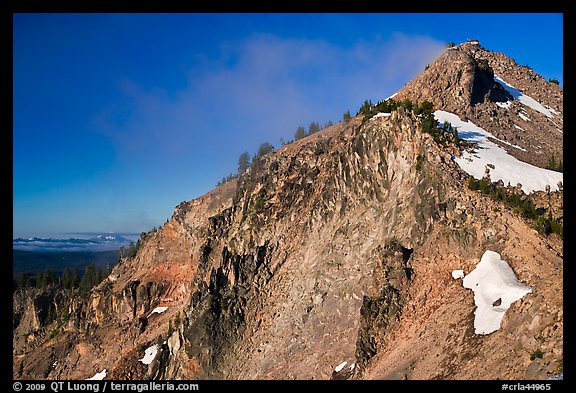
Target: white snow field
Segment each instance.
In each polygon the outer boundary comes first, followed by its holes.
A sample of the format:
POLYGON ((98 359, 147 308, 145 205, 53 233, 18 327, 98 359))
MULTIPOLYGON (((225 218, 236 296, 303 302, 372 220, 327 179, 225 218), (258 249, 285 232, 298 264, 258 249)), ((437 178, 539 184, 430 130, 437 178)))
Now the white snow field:
POLYGON ((355 363, 350 363, 349 365, 347 361, 344 361, 337 366, 335 367, 334 372, 338 373, 339 372, 343 370, 346 365, 348 365, 348 369, 351 373, 353 371, 355 367, 355 363))
MULTIPOLYGON (((494 76, 495 81, 499 83, 511 94, 514 99, 519 101, 523 104, 545 115, 549 118, 553 117, 553 113, 556 114, 560 114, 551 108, 543 106, 543 105, 531 97, 524 94, 515 88, 515 87, 501 79, 499 76, 495 75, 494 76)), ((509 109, 511 102, 510 100, 505 103, 496 103, 500 106, 509 109)))
POLYGON ((102 380, 106 377, 107 373, 107 369, 105 369, 99 373, 97 373, 92 377, 85 379, 88 380, 102 380))
POLYGON ((148 318, 155 313, 157 313, 159 314, 164 312, 169 308, 167 307, 156 307, 148 316, 148 318))
POLYGON ((145 356, 141 359, 138 360, 144 364, 148 365, 153 361, 156 356, 158 351, 158 347, 157 345, 153 345, 145 350, 145 356))
POLYGON ((336 367, 334 371, 337 372, 339 372, 346 366, 347 362, 348 361, 345 361, 343 362, 336 367))
POLYGON ((370 120, 375 119, 373 118, 383 117, 387 117, 391 116, 391 113, 382 112, 378 112, 377 114, 373 116, 370 120))
POLYGON ((386 100, 393 99, 393 97, 394 97, 399 93, 397 92, 394 93, 385 99, 386 100))
POLYGON ((462 283, 464 288, 472 289, 474 293, 474 301, 477 307, 475 311, 474 327, 476 334, 489 334, 499 329, 501 321, 511 304, 532 291, 530 287, 519 282, 515 274, 506 261, 502 260, 499 253, 488 250, 483 255, 480 262, 476 265, 475 269, 465 276, 462 283))
POLYGON ((457 164, 466 172, 477 179, 481 179, 485 174, 486 167, 490 164, 495 167, 490 169, 490 175, 491 181, 496 182, 501 179, 504 184, 515 186, 520 182, 524 193, 528 194, 534 191, 545 191, 548 184, 551 191, 558 191, 558 181, 563 182, 563 173, 537 167, 521 161, 510 155, 501 147, 487 138, 496 138, 490 133, 470 121, 463 121, 455 114, 437 109, 433 114, 440 124, 447 121, 457 128, 460 139, 478 143, 474 153, 464 151, 461 157, 454 157, 457 164))

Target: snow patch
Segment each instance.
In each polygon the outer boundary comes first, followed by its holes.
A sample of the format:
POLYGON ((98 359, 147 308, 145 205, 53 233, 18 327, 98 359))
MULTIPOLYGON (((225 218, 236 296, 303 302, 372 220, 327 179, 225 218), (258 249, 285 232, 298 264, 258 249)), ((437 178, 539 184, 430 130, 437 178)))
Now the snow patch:
POLYGON ((546 109, 547 109, 551 112, 556 115, 560 115, 561 114, 560 112, 555 110, 549 106, 547 105, 546 104, 546 109))
POLYGON ((347 361, 344 361, 335 368, 335 372, 339 372, 344 368, 347 363, 347 361))
POLYGON ((145 354, 143 358, 138 360, 144 364, 148 365, 154 360, 156 356, 158 351, 158 347, 157 345, 153 345, 153 346, 148 348, 145 350, 145 354))
POLYGON ((514 127, 522 131, 525 131, 523 128, 515 124, 514 123, 514 127))
POLYGON ((399 93, 397 92, 393 94, 386 98, 386 100, 392 99, 394 97, 399 93))
POLYGON ((474 324, 475 334, 489 334, 499 329, 502 318, 512 303, 520 299, 533 290, 528 286, 523 284, 518 281, 515 274, 506 261, 502 260, 499 253, 487 250, 484 254, 474 270, 464 277, 463 282, 463 287, 474 290, 474 299, 476 307, 474 324))
POLYGON ((560 126, 554 122, 554 121, 549 118, 548 120, 558 129, 560 126))
POLYGON ((508 145, 515 148, 523 151, 526 152, 527 150, 517 145, 511 144, 511 143, 494 137, 494 139, 500 142, 508 145))
POLYGON ((464 277, 465 275, 463 270, 453 270, 451 274, 454 279, 459 279, 464 277))
POLYGON ((512 102, 511 101, 507 101, 503 103, 501 102, 496 102, 496 106, 497 105, 502 108, 506 109, 510 109, 510 107, 512 104, 512 102))
POLYGON ((371 118, 372 119, 380 117, 387 117, 391 116, 391 113, 380 112, 378 113, 371 118))
POLYGON ((88 380, 102 380, 106 377, 107 373, 107 369, 105 369, 99 373, 97 373, 92 377, 85 379, 88 380))
POLYGON ((516 185, 521 182, 523 191, 527 194, 537 190, 545 191, 546 185, 550 186, 551 191, 558 191, 558 181, 563 182, 563 173, 537 167, 521 161, 510 155, 501 147, 488 139, 491 138, 497 139, 490 133, 470 121, 463 121, 456 115, 449 112, 437 110, 433 114, 440 123, 447 121, 457 128, 460 138, 476 143, 478 146, 474 154, 467 151, 463 152, 462 156, 454 158, 455 162, 466 172, 478 180, 485 176, 485 169, 489 163, 495 168, 490 170, 491 181, 496 182, 500 179, 506 184, 516 185))
POLYGON ((520 113, 519 111, 518 116, 525 121, 531 121, 531 119, 529 118, 521 112, 520 113))
POLYGON ((168 307, 156 307, 148 316, 148 318, 155 313, 159 313, 158 314, 162 313, 166 311, 168 307))
POLYGON ((502 85, 515 99, 519 101, 523 104, 549 117, 553 117, 551 110, 545 107, 540 103, 531 97, 526 95, 518 90, 508 83, 506 82, 496 75, 494 75, 494 79, 502 85))

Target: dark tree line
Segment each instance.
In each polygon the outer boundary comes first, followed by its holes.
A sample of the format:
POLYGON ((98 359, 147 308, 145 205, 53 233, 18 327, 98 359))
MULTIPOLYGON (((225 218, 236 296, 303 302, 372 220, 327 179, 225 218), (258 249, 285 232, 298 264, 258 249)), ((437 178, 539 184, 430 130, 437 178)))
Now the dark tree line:
POLYGON ((333 125, 332 121, 329 121, 322 126, 317 122, 316 121, 312 121, 309 126, 307 132, 304 127, 300 125, 297 129, 294 134, 294 139, 295 141, 303 138, 307 136, 312 135, 320 131, 333 125))
MULTIPOLYGON (((256 153, 251 158, 248 151, 244 151, 239 157, 238 162, 238 169, 236 173, 231 173, 228 175, 223 177, 216 185, 220 185, 237 178, 248 170, 249 167, 262 157, 274 151, 275 147, 271 144, 266 142, 260 145, 256 153)), ((329 121, 322 126, 318 122, 312 121, 308 128, 308 132, 302 125, 298 127, 294 135, 294 140, 300 139, 306 136, 311 135, 333 125, 332 121, 329 121)), ((291 140, 287 142, 281 137, 280 142, 282 146, 292 142, 291 140)))
POLYGON ((363 104, 356 115, 363 115, 363 122, 371 118, 379 112, 390 113, 401 107, 419 117, 425 132, 433 130, 437 126, 437 122, 434 117, 433 112, 433 105, 430 101, 424 100, 420 105, 418 102, 414 103, 408 99, 398 101, 391 99, 387 99, 374 104, 369 100, 365 100, 363 104))
MULTIPOLYGON (((245 151, 239 156, 238 163, 238 169, 236 173, 231 173, 228 175, 223 177, 217 184, 217 186, 237 178, 247 171, 249 167, 261 158, 275 150, 274 146, 267 142, 263 142, 258 148, 257 152, 251 157, 249 152, 245 151)), ((318 122, 312 121, 308 128, 308 132, 302 125, 298 127, 294 135, 294 140, 300 139, 306 136, 311 135, 333 125, 332 121, 326 122, 322 128, 318 122)), ((286 142, 281 137, 280 142, 282 146, 293 141, 286 142)))
POLYGON ((260 145, 256 153, 250 159, 250 155, 248 151, 244 151, 239 157, 238 162, 238 169, 236 173, 231 173, 227 176, 223 177, 216 185, 220 185, 237 178, 241 175, 246 172, 251 165, 262 157, 274 151, 275 149, 273 145, 267 142, 260 145))
POLYGON ((81 294, 87 294, 92 288, 100 283, 110 274, 111 270, 109 267, 103 268, 98 267, 93 264, 87 266, 82 274, 78 268, 72 270, 66 267, 60 275, 52 271, 47 269, 37 274, 26 272, 19 273, 13 280, 13 289, 16 290, 30 288, 45 289, 53 286, 72 291, 76 290, 81 294))
MULTIPOLYGON (((139 238, 136 243, 132 242, 131 241, 127 250, 124 246, 120 246, 119 255, 119 260, 123 258, 126 258, 131 259, 135 257, 141 245, 141 241, 139 238)), ((153 232, 157 231, 157 227, 154 227, 153 232)))
POLYGON ((397 101, 389 99, 373 104, 370 100, 366 100, 360 108, 357 115, 363 115, 363 122, 365 122, 380 112, 389 113, 395 111, 399 108, 403 108, 416 116, 419 122, 422 132, 430 134, 436 143, 444 145, 449 144, 459 145, 460 141, 457 129, 447 121, 440 125, 434 116, 434 111, 433 104, 429 101, 425 100, 421 103, 416 102, 414 103, 408 99, 397 101))
POLYGON ((351 116, 349 109, 348 111, 343 114, 343 121, 347 123, 349 120, 350 122, 351 116))
POLYGON ((561 159, 557 161, 554 154, 553 154, 549 157, 548 162, 546 168, 555 171, 559 172, 563 172, 563 163, 561 159))
POLYGON ((540 233, 544 235, 555 233, 563 237, 563 224, 557 219, 553 218, 550 211, 546 216, 544 209, 537 209, 534 203, 526 197, 513 192, 509 192, 505 187, 501 187, 496 183, 491 183, 488 179, 484 178, 477 180, 473 176, 469 176, 468 181, 468 188, 475 191, 479 191, 486 195, 490 196, 494 201, 502 201, 508 207, 528 220, 532 221, 533 227, 540 233))

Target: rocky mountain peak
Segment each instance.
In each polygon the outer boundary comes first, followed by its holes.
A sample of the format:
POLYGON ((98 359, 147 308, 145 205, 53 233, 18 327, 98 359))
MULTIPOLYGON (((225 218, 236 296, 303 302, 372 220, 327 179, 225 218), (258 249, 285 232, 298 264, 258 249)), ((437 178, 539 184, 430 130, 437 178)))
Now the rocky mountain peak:
POLYGON ((519 160, 543 168, 548 167, 551 160, 558 162, 563 156, 563 95, 562 88, 554 83, 547 81, 528 66, 521 66, 504 54, 490 51, 482 47, 478 41, 472 40, 461 44, 447 47, 441 55, 420 74, 408 83, 393 98, 398 100, 407 99, 414 101, 428 100, 433 103, 435 108, 456 114, 463 120, 469 120, 486 130, 494 136, 493 141, 519 160))
POLYGON ((411 104, 391 106, 384 112, 358 115, 289 144, 258 159, 240 178, 223 184, 195 200, 180 202, 170 220, 156 231, 142 235, 137 255, 122 259, 109 276, 85 298, 70 296, 65 304, 44 293, 34 293, 36 301, 26 302, 23 295, 14 296, 18 317, 14 319, 14 375, 19 378, 82 379, 97 376, 119 379, 361 379, 541 379, 562 371, 563 347, 562 238, 544 226, 559 225, 563 210, 562 191, 536 191, 527 196, 519 186, 475 179, 462 169, 462 162, 481 152, 464 152, 472 144, 439 137, 441 126, 424 127, 424 121, 443 116, 465 131, 507 146, 515 142, 536 156, 535 140, 545 145, 540 127, 547 127, 550 151, 561 149, 550 127, 561 127, 561 106, 552 106, 556 96, 544 99, 549 83, 536 78, 537 90, 523 88, 531 73, 472 41, 446 49, 441 56, 394 97, 397 102, 408 99, 411 104), (497 328, 477 333, 475 293, 458 281, 474 271, 486 254, 506 267, 502 283, 517 282, 530 289, 512 302, 500 288, 487 287, 489 311, 499 314, 497 328), (42 327, 35 315, 44 307, 55 311, 52 325, 42 327), (435 113, 419 112, 425 99, 433 103, 435 113))
POLYGON ((484 50, 477 44, 465 43, 455 46, 450 46, 431 64, 427 66, 425 70, 401 89, 394 98, 399 100, 406 99, 420 102, 427 100, 433 103, 435 108, 440 108, 464 116, 471 115, 476 104, 487 102, 505 102, 513 98, 500 84, 494 81, 494 72, 487 59, 474 55, 479 51, 484 50))

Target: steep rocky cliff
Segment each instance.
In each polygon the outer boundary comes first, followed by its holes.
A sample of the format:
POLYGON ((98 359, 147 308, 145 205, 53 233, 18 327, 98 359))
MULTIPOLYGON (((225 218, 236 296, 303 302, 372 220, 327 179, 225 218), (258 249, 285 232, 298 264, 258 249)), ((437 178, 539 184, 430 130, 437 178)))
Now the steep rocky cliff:
POLYGON ((495 142, 499 144, 512 155, 523 161, 544 168, 552 156, 559 161, 563 156, 563 89, 556 84, 548 82, 527 66, 521 66, 504 54, 484 49, 476 40, 447 48, 443 54, 420 74, 407 84, 394 97, 397 101, 406 98, 417 101, 430 100, 436 108, 454 113, 465 119, 469 119, 490 132, 496 137, 495 142))
MULTIPOLYGON (((519 212, 466 185, 469 177, 453 159, 460 154, 457 146, 437 144, 432 136, 422 131, 420 116, 401 106, 389 114, 365 120, 360 115, 292 143, 257 160, 239 179, 223 184, 198 199, 178 205, 169 221, 160 229, 142 236, 142 245, 134 258, 121 260, 106 280, 93 290, 89 298, 66 301, 69 317, 55 335, 32 346, 21 345, 14 351, 14 375, 23 378, 84 379, 106 370, 106 379, 176 378, 241 379, 489 379, 542 378, 562 371, 563 345, 562 276, 563 255, 562 240, 557 234, 542 235, 519 212), (524 284, 533 290, 507 310, 500 329, 486 336, 474 332, 474 293, 451 276, 452 270, 472 271, 486 250, 498 252, 524 284)), ((439 60, 454 69, 435 92, 412 88, 409 83, 397 99, 432 100, 435 107, 471 116, 485 103, 505 102, 511 98, 502 86, 494 82, 494 65, 471 57, 466 50, 450 49, 439 60)), ((536 192, 530 196, 542 210, 562 216, 562 192, 536 192)), ((15 343, 19 331, 15 320, 15 343)))

